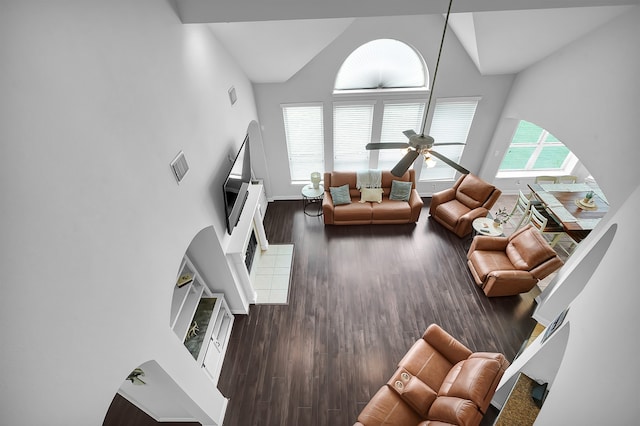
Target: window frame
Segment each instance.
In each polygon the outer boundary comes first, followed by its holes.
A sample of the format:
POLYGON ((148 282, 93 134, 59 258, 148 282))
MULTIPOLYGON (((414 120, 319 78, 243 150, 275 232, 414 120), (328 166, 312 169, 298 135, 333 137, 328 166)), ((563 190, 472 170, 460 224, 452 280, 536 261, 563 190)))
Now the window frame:
MULTIPOLYGON (((332 107, 332 136, 331 140, 332 154, 332 169, 337 171, 346 170, 341 167, 336 167, 336 163, 340 161, 350 161, 348 160, 339 160, 336 147, 336 108, 361 107, 371 107, 369 134, 368 140, 365 144, 372 142, 374 138, 374 131, 376 116, 376 106, 378 102, 374 100, 366 100, 364 99, 359 101, 345 102, 333 102, 332 107)), ((367 166, 362 166, 361 168, 371 167, 372 161, 370 150, 367 154, 367 166)), ((360 141, 361 143, 365 141, 360 141)), ((364 146, 362 148, 364 151, 364 146)))
POLYGON ((527 178, 542 175, 559 176, 571 174, 578 162, 578 158, 573 153, 570 148, 546 129, 532 122, 522 119, 520 119, 515 127, 508 145, 503 156, 498 165, 498 170, 496 174, 496 178, 527 178), (569 151, 560 168, 532 169, 544 148, 551 146, 563 146, 569 151), (533 147, 534 149, 527 161, 524 169, 499 170, 512 144, 520 148, 533 147), (530 123, 538 127, 542 130, 535 143, 520 143, 514 144, 513 140, 522 122, 530 123), (545 140, 550 136, 557 140, 555 141, 549 141, 545 140))
POLYGON ((285 141, 289 171, 290 183, 293 185, 307 184, 310 180, 310 171, 306 177, 299 176, 293 177, 292 156, 290 142, 288 135, 288 128, 285 113, 285 108, 294 108, 319 107, 320 111, 320 122, 318 127, 320 132, 321 147, 322 153, 315 153, 315 155, 319 160, 318 167, 313 166, 315 171, 322 173, 325 171, 326 167, 325 159, 326 143, 326 138, 324 128, 325 124, 324 113, 324 102, 306 102, 304 103, 286 103, 280 104, 282 116, 285 141))
MULTIPOLYGON (((475 102, 474 110, 465 136, 464 145, 460 145, 460 155, 458 159, 449 154, 448 156, 446 152, 441 152, 447 150, 444 145, 440 150, 436 146, 434 150, 444 155, 458 164, 464 156, 465 149, 475 121, 478 109, 482 96, 462 96, 460 97, 448 97, 436 98, 433 107, 433 111, 430 115, 428 124, 430 125, 425 133, 433 136, 433 119, 437 109, 438 103, 454 103, 475 102)), ((432 178, 428 176, 427 167, 422 160, 420 168, 416 170, 416 180, 423 183, 430 182, 438 182, 455 181, 458 171, 443 162, 437 158, 433 159, 439 164, 444 164, 447 168, 451 170, 451 175, 443 177, 432 178), (423 177, 423 172, 426 176, 423 177)), ((437 137, 435 143, 438 143, 437 137)))

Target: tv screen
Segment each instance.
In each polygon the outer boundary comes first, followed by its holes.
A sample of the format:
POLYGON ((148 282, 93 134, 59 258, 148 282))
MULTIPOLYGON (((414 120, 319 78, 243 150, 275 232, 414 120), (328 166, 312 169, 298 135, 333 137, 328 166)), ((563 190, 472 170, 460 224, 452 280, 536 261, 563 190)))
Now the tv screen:
POLYGON ((245 202, 248 195, 248 188, 251 182, 251 166, 250 161, 249 138, 247 134, 234 160, 230 171, 224 183, 223 188, 227 231, 230 235, 238 222, 245 202))

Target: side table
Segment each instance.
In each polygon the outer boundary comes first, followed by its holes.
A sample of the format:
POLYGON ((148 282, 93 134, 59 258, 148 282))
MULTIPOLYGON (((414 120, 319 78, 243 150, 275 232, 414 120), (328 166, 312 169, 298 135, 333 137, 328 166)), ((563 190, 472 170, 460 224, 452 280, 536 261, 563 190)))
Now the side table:
POLYGON ((322 207, 322 202, 324 194, 324 186, 320 184, 317 189, 313 188, 313 184, 308 184, 303 187, 301 191, 303 199, 303 210, 306 216, 314 216, 316 217, 323 215, 322 207), (316 206, 316 211, 308 212, 309 206, 316 206))
POLYGON ((472 223, 473 228, 477 235, 500 236, 504 234, 503 227, 495 223, 493 219, 485 217, 475 219, 472 223))

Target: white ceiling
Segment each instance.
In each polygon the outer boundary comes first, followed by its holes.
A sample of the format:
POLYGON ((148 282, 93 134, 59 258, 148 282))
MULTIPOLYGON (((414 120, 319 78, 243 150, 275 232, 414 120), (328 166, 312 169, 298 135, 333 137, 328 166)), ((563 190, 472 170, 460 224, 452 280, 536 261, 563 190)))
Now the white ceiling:
MULTIPOLYGON (((177 0, 177 10, 184 23, 208 22, 213 32, 236 59, 251 81, 258 83, 285 82, 336 38, 359 16, 395 16, 419 10, 423 13, 445 13, 449 1, 425 3, 421 0, 397 0, 390 2, 383 0, 326 0, 320 3, 309 0, 220 0, 213 2, 202 0, 177 0), (318 9, 317 3, 326 6, 318 9)), ((449 24, 480 72, 484 75, 517 73, 639 4, 640 0, 524 0, 455 0, 449 24)))

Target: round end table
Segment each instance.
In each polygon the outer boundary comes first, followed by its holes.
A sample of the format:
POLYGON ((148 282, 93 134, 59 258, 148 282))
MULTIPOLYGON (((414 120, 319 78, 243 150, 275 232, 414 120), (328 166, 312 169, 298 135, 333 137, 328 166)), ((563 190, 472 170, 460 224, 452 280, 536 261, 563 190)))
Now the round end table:
POLYGON ((485 217, 475 219, 472 223, 473 228, 477 235, 500 236, 504 234, 503 226, 495 223, 493 219, 485 217))
POLYGON ((324 186, 320 184, 318 188, 313 188, 313 184, 308 184, 303 187, 301 191, 303 199, 303 210, 306 216, 322 216, 323 213, 322 208, 322 202, 324 194, 324 186), (309 212, 309 206, 316 206, 316 211, 309 212))

